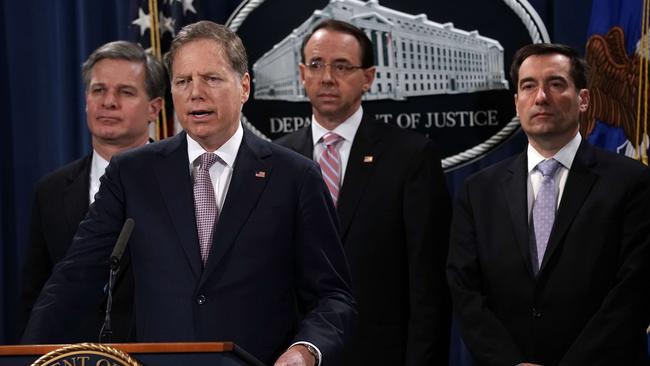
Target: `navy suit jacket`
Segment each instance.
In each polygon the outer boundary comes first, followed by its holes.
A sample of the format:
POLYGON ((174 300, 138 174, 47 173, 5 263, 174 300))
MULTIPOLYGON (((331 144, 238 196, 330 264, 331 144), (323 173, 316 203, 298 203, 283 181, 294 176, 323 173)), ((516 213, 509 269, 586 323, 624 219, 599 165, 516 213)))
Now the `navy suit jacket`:
MULTIPOLYGON (((354 345, 347 354, 345 365, 446 365, 448 357, 450 322, 450 303, 445 274, 451 206, 442 169, 432 141, 419 134, 377 121, 365 114, 353 141, 337 208, 341 223, 341 234, 352 275, 353 293, 359 307, 359 326, 354 345)), ((280 144, 289 147, 312 159, 314 146, 311 125, 276 141, 280 144)))
POLYGON ((316 345, 323 354, 325 364, 336 364, 356 314, 355 305, 349 290, 349 273, 338 235, 334 208, 317 166, 312 162, 288 150, 266 142, 245 131, 224 205, 215 228, 212 249, 204 269, 200 258, 185 133, 114 157, 106 172, 99 192, 88 216, 81 224, 69 253, 48 282, 33 311, 23 341, 31 343, 56 342, 78 311, 84 311, 87 300, 99 296, 109 268, 106 263, 124 220, 129 217, 135 219, 135 228, 129 242, 135 289, 136 332, 138 341, 193 341, 226 340, 233 341, 266 363, 272 363, 293 341, 307 341, 316 345))
POLYGON ((460 195, 452 225, 448 272, 453 301, 464 340, 479 365, 514 365, 523 361, 546 365, 635 365, 648 363, 646 329, 650 319, 650 171, 634 160, 598 149, 583 141, 578 150, 568 176, 549 241, 538 275, 533 274, 529 241, 527 195, 527 157, 525 153, 495 165, 468 178, 460 195))
MULTIPOLYGON (((86 215, 89 205, 90 171, 92 159, 92 153, 60 168, 41 179, 35 189, 30 222, 29 241, 23 271, 23 278, 21 296, 21 326, 25 326, 31 311, 45 283, 50 276, 55 265, 64 258, 79 224, 86 215)), ((133 292, 132 275, 127 254, 123 259, 120 272, 114 287, 112 317, 113 341, 124 342, 132 339, 133 323, 133 292)), ((105 316, 105 299, 96 304, 95 312, 84 319, 79 318, 75 323, 78 329, 68 331, 63 342, 96 342, 99 338, 99 332, 105 316)))

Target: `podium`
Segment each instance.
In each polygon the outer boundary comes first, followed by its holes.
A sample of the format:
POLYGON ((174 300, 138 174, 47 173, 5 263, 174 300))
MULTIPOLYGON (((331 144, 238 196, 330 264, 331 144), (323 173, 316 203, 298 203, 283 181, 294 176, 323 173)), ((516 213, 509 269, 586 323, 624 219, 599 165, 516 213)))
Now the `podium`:
MULTIPOLYGON (((126 353, 133 359, 143 366, 201 365, 222 366, 266 366, 240 347, 231 342, 196 342, 194 343, 126 343, 104 344, 54 345, 34 345, 0 346, 0 366, 29 366, 42 356, 50 352, 59 350, 67 346, 71 348, 81 348, 85 345, 91 348, 96 347, 106 347, 126 353)), ((74 355, 64 361, 50 363, 54 365, 87 366, 102 364, 112 365, 112 363, 99 361, 87 362, 82 351, 78 351, 78 355, 74 355)), ((93 354, 97 352, 88 351, 93 354)))

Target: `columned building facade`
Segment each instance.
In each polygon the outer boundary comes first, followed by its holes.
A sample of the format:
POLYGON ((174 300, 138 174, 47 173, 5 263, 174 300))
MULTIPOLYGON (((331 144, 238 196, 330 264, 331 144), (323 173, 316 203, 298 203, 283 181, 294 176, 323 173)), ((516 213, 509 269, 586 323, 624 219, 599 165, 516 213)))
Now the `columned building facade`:
POLYGON ((377 75, 370 91, 363 96, 365 100, 387 99, 402 100, 408 97, 443 94, 469 93, 478 91, 509 88, 504 71, 503 49, 498 41, 479 35, 477 31, 466 31, 455 28, 452 23, 441 24, 428 20, 425 14, 411 15, 381 6, 377 0, 365 2, 354 0, 332 0, 324 9, 316 11, 287 37, 277 44, 253 65, 253 72, 255 89, 254 98, 259 99, 298 101, 307 101, 299 76, 298 65, 301 59, 300 50, 302 40, 314 26, 323 20, 331 18, 348 22, 364 30, 373 43, 377 75))

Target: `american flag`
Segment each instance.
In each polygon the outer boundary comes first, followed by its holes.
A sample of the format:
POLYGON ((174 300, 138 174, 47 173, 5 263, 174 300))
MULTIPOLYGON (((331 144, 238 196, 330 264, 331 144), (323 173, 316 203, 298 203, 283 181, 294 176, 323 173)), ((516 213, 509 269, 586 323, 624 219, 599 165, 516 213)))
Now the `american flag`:
MULTIPOLYGON (((200 9, 198 0, 136 0, 131 3, 131 22, 129 26, 130 30, 131 40, 140 44, 149 52, 161 60, 169 48, 172 39, 184 25, 204 19, 204 15, 196 9, 200 9)), ((161 139, 171 136, 180 130, 174 119, 171 97, 168 90, 165 100, 165 105, 159 117, 154 136, 155 139, 161 139)))

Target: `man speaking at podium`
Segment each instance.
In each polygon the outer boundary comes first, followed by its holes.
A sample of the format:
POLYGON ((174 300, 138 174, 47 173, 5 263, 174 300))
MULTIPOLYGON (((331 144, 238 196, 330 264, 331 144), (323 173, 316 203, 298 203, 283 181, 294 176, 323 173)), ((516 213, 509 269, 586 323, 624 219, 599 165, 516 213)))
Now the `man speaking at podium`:
POLYGON ((108 274, 108 259, 124 221, 133 217, 136 225, 127 248, 130 253, 134 279, 136 338, 138 342, 195 341, 233 341, 265 363, 279 365, 337 365, 356 315, 355 305, 349 290, 349 273, 338 235, 335 210, 315 163, 288 150, 261 140, 242 127, 238 117, 250 91, 247 56, 240 39, 225 27, 205 20, 183 28, 172 43, 167 60, 175 111, 185 131, 175 137, 115 156, 107 169, 99 191, 86 219, 81 223, 72 246, 45 286, 34 308, 23 339, 24 343, 56 343, 65 341, 66 327, 101 299, 108 274))

